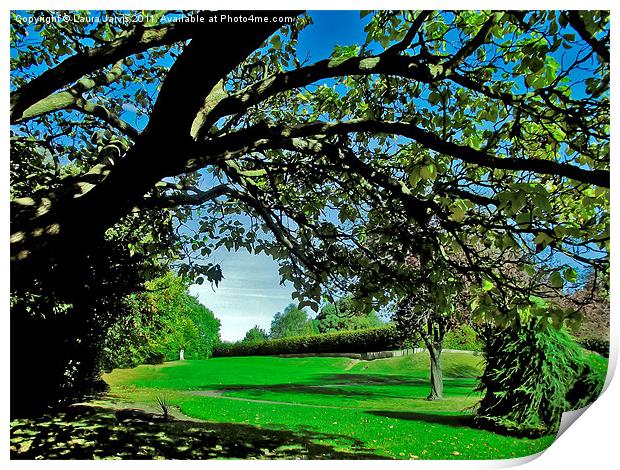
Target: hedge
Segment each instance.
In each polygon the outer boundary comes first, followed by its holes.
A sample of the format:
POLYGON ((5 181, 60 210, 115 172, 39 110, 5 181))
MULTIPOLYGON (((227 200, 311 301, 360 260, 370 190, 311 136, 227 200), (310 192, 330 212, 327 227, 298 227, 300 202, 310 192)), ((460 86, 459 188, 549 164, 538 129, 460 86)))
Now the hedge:
MULTIPOLYGON (((221 344, 215 347, 213 353, 213 357, 267 355, 313 353, 356 353, 395 350, 402 349, 406 347, 424 347, 423 343, 412 345, 401 336, 393 325, 360 330, 291 337, 264 341, 256 343, 233 343, 221 344)), ((443 349, 455 349, 481 351, 483 343, 479 340, 474 330, 467 325, 462 325, 446 334, 443 345, 443 349)))
POLYGON ((599 354, 604 357, 609 358, 610 342, 607 340, 592 338, 588 338, 586 339, 577 339, 577 342, 584 348, 588 350, 599 354))
POLYGON ((268 355, 310 353, 349 353, 370 352, 399 349, 403 348, 403 339, 394 326, 382 327, 351 331, 292 337, 265 341, 251 344, 236 343, 230 344, 222 344, 215 347, 213 353, 213 357, 268 355))

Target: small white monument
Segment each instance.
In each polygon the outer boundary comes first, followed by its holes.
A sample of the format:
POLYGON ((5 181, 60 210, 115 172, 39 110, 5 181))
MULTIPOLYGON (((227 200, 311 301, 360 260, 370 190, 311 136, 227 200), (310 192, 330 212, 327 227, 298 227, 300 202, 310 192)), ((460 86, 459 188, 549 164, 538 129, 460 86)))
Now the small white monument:
POLYGON ((179 360, 183 361, 184 359, 184 350, 182 347, 179 352, 179 360))

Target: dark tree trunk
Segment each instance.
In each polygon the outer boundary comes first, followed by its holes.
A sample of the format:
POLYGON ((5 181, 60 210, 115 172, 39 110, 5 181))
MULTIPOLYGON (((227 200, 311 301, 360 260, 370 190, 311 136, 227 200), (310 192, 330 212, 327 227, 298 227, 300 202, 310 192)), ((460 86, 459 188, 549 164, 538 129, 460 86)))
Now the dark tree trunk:
MULTIPOLYGON (((130 149, 103 173, 97 168, 77 179, 66 179, 64 186, 52 189, 46 194, 33 194, 13 202, 11 209, 11 291, 15 301, 11 313, 11 415, 15 417, 44 410, 49 406, 71 402, 97 390, 99 345, 106 329, 119 313, 118 299, 127 293, 115 270, 117 265, 122 267, 126 250, 107 242, 103 234, 141 202, 154 185, 164 177, 184 173, 188 159, 196 157, 191 132, 193 121, 213 87, 281 26, 278 22, 253 26, 209 25, 194 31, 192 40, 172 66, 163 83, 147 126, 130 149), (124 251, 110 261, 110 251, 113 247, 124 251), (103 284, 113 286, 106 291, 103 284)), ((126 286, 137 286, 135 281, 126 286)))
POLYGON ((443 377, 440 359, 442 349, 440 344, 435 344, 431 343, 427 345, 430 357, 430 371, 431 391, 426 400, 438 400, 443 399, 443 377))

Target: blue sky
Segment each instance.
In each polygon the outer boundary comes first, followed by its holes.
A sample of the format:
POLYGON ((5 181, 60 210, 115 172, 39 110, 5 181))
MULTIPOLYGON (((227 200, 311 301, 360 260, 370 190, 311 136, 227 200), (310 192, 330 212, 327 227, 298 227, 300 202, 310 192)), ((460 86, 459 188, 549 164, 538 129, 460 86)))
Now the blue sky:
POLYGON ((292 290, 290 284, 280 285, 277 264, 265 254, 253 255, 244 250, 231 253, 222 248, 212 257, 213 261, 220 263, 224 274, 224 278, 217 288, 206 283, 202 285, 193 285, 190 289, 191 294, 198 296, 199 300, 214 312, 221 322, 221 339, 230 341, 242 338, 247 330, 257 324, 268 332, 273 315, 277 312, 282 311, 292 300, 291 296, 292 290))

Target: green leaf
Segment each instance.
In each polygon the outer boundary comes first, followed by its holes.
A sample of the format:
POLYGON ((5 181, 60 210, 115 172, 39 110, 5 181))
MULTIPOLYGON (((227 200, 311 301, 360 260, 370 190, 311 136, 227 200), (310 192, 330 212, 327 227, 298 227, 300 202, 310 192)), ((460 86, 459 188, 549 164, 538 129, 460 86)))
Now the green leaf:
POLYGON ((408 180, 410 185, 412 189, 416 187, 419 182, 421 178, 419 173, 417 170, 413 170, 409 175, 408 180))
POLYGON ((438 92, 434 91, 430 93, 428 100, 431 104, 435 105, 439 103, 441 100, 441 96, 438 92))
POLYGON ((547 234, 543 232, 539 232, 535 238, 535 241, 536 245, 540 245, 544 249, 553 239, 552 237, 547 234))
POLYGON ((482 287, 483 291, 489 291, 494 288, 494 284, 489 280, 488 279, 484 279, 482 283, 482 287))
POLYGON ((528 298, 529 300, 532 304, 533 305, 539 309, 545 309, 548 307, 548 303, 543 299, 540 297, 532 295, 531 294, 528 298))
POLYGON ((428 180, 429 179, 435 179, 437 175, 437 169, 435 165, 431 163, 432 164, 424 165, 420 170, 420 176, 424 179, 428 180))
POLYGON ((578 277, 576 270, 570 267, 564 270, 564 277, 566 281, 571 282, 573 283, 577 281, 578 277))
POLYGON ((458 205, 454 205, 452 208, 452 211, 450 215, 450 218, 456 222, 461 222, 463 219, 465 215, 465 211, 462 207, 458 205))
POLYGON ((549 276, 549 280, 552 287, 557 288, 562 288, 564 284, 564 281, 560 272, 559 271, 555 271, 549 276))
POLYGON ((534 57, 529 62, 529 68, 533 73, 537 73, 538 72, 544 67, 544 63, 541 59, 534 57))
POLYGON ((271 44, 273 49, 277 50, 281 49, 282 45, 281 39, 279 35, 274 35, 270 40, 270 44, 271 44))
POLYGON ((566 234, 566 231, 564 227, 560 225, 556 225, 555 227, 554 225, 554 231, 555 235, 559 238, 563 238, 566 234))

